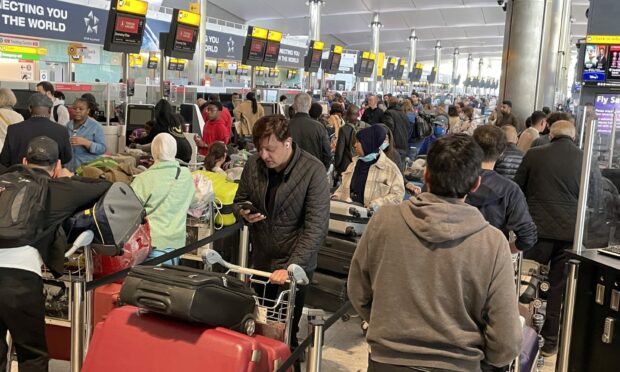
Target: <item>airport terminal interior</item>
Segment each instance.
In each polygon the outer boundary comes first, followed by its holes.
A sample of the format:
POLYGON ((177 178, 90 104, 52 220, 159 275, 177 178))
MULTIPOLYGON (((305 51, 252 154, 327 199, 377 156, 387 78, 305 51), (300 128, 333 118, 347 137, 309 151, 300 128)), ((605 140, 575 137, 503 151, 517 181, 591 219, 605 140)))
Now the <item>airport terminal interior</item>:
POLYGON ((198 371, 230 372, 347 371, 620 372, 620 181, 620 0, 0 0, 0 370, 9 372, 198 371))

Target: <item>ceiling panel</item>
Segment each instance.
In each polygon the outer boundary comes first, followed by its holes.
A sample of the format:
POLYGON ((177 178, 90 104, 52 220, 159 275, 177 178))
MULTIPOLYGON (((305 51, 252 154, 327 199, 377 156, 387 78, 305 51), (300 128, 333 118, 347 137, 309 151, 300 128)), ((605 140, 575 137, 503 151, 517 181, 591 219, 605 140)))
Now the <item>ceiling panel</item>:
POLYGON ((265 0, 245 1, 217 0, 209 0, 214 4, 245 20, 249 20, 265 18, 278 18, 283 16, 273 6, 274 3, 265 0))
MULTIPOLYGON (((334 1, 326 1, 323 6, 323 14, 345 13, 364 12, 368 12, 369 10, 363 2, 359 0, 338 0, 334 1)), ((283 0, 286 1, 296 1, 305 4, 305 1, 297 0, 283 0)), ((244 3, 249 1, 247 0, 243 0, 244 3)))
POLYGON ((461 0, 412 0, 416 8, 420 8, 422 9, 427 8, 431 8, 439 6, 458 6, 463 4, 461 0))
POLYGON ((438 28, 433 30, 434 33, 436 37, 437 38, 442 40, 445 39, 455 38, 463 36, 465 33, 465 28, 455 27, 450 27, 448 28, 438 28))
POLYGON ((407 24, 414 25, 416 28, 432 26, 445 26, 446 24, 444 21, 440 10, 424 10, 420 11, 410 11, 402 12, 401 14, 407 24))
POLYGON ((494 7, 490 7, 482 8, 482 12, 486 24, 493 23, 504 23, 506 19, 506 13, 498 6, 494 7))
POLYGON ((497 26, 473 26, 465 28, 465 32, 464 36, 471 37, 490 37, 499 36, 497 26))
POLYGON ((442 9, 441 13, 445 22, 449 25, 456 24, 461 24, 465 23, 470 24, 486 24, 485 19, 482 12, 479 8, 463 8, 461 9, 442 9))
POLYGON ((411 0, 391 0, 387 1, 383 0, 361 0, 361 2, 365 3, 368 9, 377 12, 381 12, 393 10, 411 9, 415 7, 414 6, 411 0))

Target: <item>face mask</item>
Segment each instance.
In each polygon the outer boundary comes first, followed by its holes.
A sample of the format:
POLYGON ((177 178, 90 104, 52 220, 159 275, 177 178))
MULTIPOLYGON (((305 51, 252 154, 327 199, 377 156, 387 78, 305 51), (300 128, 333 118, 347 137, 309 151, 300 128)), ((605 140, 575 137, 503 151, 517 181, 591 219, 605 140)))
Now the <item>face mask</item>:
POLYGON ((385 142, 380 146, 380 150, 385 151, 389 146, 389 142, 385 142))
POLYGON ((438 136, 443 136, 445 133, 445 128, 441 127, 435 127, 434 132, 435 135, 438 136))
POLYGON ((359 158, 359 160, 363 161, 364 162, 370 162, 376 160, 378 156, 378 153, 373 153, 366 155, 359 158))

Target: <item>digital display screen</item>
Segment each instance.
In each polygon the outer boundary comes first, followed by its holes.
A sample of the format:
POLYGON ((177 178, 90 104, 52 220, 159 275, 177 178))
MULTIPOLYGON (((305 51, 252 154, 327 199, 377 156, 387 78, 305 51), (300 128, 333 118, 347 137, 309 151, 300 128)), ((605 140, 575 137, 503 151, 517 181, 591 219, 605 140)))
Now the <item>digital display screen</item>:
POLYGON ((179 71, 184 71, 185 65, 185 63, 183 62, 178 62, 176 66, 176 70, 179 71))
POLYGON ((155 59, 149 58, 147 64, 147 68, 150 69, 157 69, 158 61, 155 59))
POLYGON ((196 43, 198 35, 198 29, 186 26, 178 25, 177 27, 175 40, 174 41, 174 50, 185 52, 195 52, 196 43))
POLYGON ((620 127, 620 95, 614 94, 602 94, 596 96, 594 108, 598 121, 598 125, 597 129, 598 133, 611 134, 613 122, 614 122, 614 111, 616 114, 616 128, 620 127))
POLYGON ((390 63, 388 63, 385 70, 384 75, 385 77, 390 78, 391 78, 394 72, 394 64, 390 63))
POLYGON ((280 47, 280 43, 269 41, 268 40, 266 47, 264 59, 265 62, 275 64, 276 62, 277 64, 280 47))
POLYGON ((258 61, 262 61, 264 57, 267 42, 264 40, 257 39, 251 38, 251 42, 250 47, 248 58, 249 60, 258 61))
POLYGON ((311 61, 310 68, 318 68, 320 65, 322 57, 322 51, 320 50, 312 49, 311 61))
POLYGON ((368 60, 367 68, 366 72, 368 75, 372 75, 373 70, 375 65, 375 61, 373 60, 368 60))
POLYGON ((330 71, 335 72, 337 72, 338 71, 341 59, 341 54, 333 53, 330 67, 330 71))
POLYGON ((118 15, 116 19, 113 37, 113 42, 115 43, 133 45, 141 45, 142 41, 142 37, 145 19, 126 15, 118 15))
POLYGON ((584 69, 582 78, 584 82, 605 82, 605 73, 607 69, 607 45, 586 45, 586 48, 584 58, 584 69))
POLYGON ((168 70, 177 70, 177 65, 179 64, 171 59, 170 58, 168 65, 168 70))
POLYGON ((290 70, 288 70, 287 75, 287 79, 289 79, 289 80, 293 78, 295 74, 294 75, 294 71, 290 70))
POLYGON ((620 80, 620 45, 613 45, 609 46, 609 50, 607 60, 608 67, 607 70, 607 79, 614 80, 620 80))

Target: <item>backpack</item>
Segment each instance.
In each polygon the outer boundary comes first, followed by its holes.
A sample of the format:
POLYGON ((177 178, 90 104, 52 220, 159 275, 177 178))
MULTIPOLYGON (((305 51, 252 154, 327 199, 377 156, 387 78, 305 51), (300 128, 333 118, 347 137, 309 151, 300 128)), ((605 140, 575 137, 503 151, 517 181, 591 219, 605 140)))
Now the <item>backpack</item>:
POLYGON ((0 231, 0 247, 7 248, 33 244, 40 236, 41 232, 45 230, 44 221, 44 215, 48 192, 48 184, 49 178, 21 165, 14 165, 0 175, 0 231))
POLYGON ((52 110, 53 116, 55 122, 58 123, 59 116, 58 112, 59 108, 60 105, 55 105, 52 110))
POLYGON ((433 133, 433 126, 428 121, 421 117, 421 115, 417 115, 415 124, 414 133, 417 139, 423 139, 428 137, 432 135, 433 133))
POLYGON ((68 241, 72 242, 80 233, 86 230, 92 230, 94 234, 93 247, 97 249, 100 253, 112 256, 122 254, 124 245, 128 242, 134 233, 146 220, 146 212, 142 203, 128 184, 116 181, 97 202, 92 208, 77 213, 65 223, 64 228, 67 233, 68 241))

